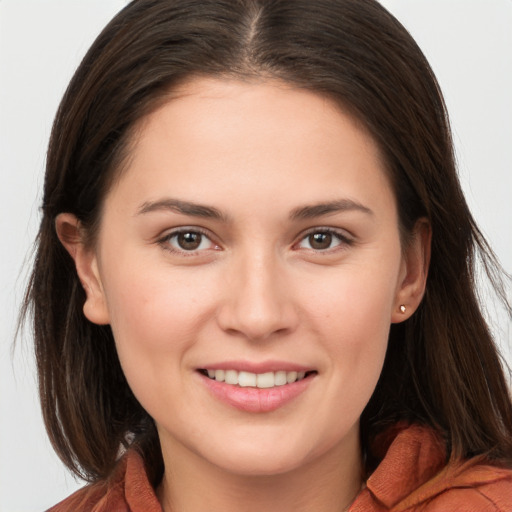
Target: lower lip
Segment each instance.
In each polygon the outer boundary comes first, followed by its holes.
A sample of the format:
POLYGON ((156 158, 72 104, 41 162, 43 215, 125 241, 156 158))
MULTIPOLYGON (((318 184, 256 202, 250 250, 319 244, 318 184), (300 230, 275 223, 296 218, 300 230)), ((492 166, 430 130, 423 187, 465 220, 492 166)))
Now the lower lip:
POLYGON ((274 411, 288 403, 304 392, 313 380, 313 374, 301 380, 293 383, 270 388, 241 387, 236 385, 232 385, 217 381, 204 375, 200 374, 205 384, 212 394, 221 401, 240 410, 247 412, 261 413, 274 411))

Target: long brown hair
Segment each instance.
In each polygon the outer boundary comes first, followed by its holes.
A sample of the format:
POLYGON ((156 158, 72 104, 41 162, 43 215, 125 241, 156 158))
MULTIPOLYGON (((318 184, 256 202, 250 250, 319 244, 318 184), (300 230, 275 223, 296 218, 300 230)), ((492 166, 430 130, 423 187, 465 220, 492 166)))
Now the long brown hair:
POLYGON ((194 76, 215 76, 247 80, 278 79, 329 97, 362 122, 381 149, 397 200, 401 231, 405 239, 419 217, 428 217, 433 233, 431 262, 425 297, 417 312, 403 324, 392 325, 385 364, 379 383, 361 418, 362 443, 368 472, 378 463, 366 452, 372 438, 386 426, 400 420, 425 423, 441 431, 451 457, 468 457, 484 453, 491 462, 509 465, 512 460, 512 406, 502 366, 491 335, 481 313, 475 289, 475 258, 480 257, 496 290, 500 293, 499 266, 470 214, 457 178, 448 118, 438 84, 422 52, 401 24, 374 0, 135 0, 114 18, 95 41, 69 85, 55 119, 48 152, 41 227, 38 235, 36 260, 23 311, 32 311, 42 408, 48 433, 57 453, 71 470, 91 481, 107 477, 117 461, 120 446, 132 443, 143 453, 153 484, 161 477, 163 466, 155 424, 133 395, 120 368, 110 327, 91 324, 81 312, 85 297, 71 258, 60 244, 53 225, 59 212, 73 212, 87 230, 92 244, 101 216, 101 203, 130 151, 130 136, 137 122, 160 104, 177 84, 194 76))

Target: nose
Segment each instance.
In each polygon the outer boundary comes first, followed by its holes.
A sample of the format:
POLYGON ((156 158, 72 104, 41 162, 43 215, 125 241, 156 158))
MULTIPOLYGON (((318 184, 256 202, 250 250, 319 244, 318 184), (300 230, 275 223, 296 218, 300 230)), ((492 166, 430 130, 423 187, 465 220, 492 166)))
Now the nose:
POLYGON ((299 318, 298 309, 294 302, 290 285, 287 281, 282 267, 276 258, 253 255, 240 257, 239 261, 229 269, 229 276, 226 280, 224 298, 217 313, 217 320, 220 327, 225 331, 231 334, 237 334, 251 340, 264 340, 278 334, 283 335, 293 332, 297 326, 299 318))

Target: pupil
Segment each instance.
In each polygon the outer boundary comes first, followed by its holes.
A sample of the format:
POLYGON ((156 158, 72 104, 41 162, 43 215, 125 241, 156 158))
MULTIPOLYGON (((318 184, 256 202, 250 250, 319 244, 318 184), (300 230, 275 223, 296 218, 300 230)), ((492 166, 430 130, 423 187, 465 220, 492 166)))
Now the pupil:
POLYGON ((309 240, 310 244, 313 249, 327 249, 330 247, 332 240, 332 235, 329 233, 315 233, 309 236, 309 240))
POLYGON ((183 233, 180 233, 177 240, 180 247, 185 250, 194 250, 198 248, 201 242, 201 234, 192 232, 187 232, 183 233))

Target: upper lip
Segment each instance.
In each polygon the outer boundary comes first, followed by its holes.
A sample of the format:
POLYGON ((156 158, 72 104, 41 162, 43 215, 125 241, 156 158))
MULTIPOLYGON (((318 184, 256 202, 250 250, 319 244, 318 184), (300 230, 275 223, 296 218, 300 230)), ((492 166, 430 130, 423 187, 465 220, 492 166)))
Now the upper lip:
POLYGON ((227 370, 244 371, 252 373, 259 374, 270 372, 285 371, 289 372, 293 371, 300 372, 305 372, 316 371, 312 367, 286 361, 271 360, 267 361, 257 362, 239 360, 237 361, 225 361, 205 364, 204 366, 201 366, 197 369, 214 370, 227 370))

